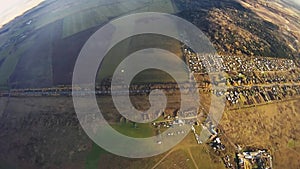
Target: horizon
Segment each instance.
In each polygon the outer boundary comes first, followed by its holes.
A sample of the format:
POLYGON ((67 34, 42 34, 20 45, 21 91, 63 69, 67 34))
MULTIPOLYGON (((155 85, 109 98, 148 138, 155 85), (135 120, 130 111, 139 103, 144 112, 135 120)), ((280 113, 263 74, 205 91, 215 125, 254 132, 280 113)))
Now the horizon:
MULTIPOLYGON (((2 15, 0 18, 0 29, 6 24, 10 22, 16 18, 17 17, 22 15, 29 10, 37 6, 45 0, 29 0, 25 1, 21 0, 2 0, 2 2, 0 2, 0 12, 2 15)), ((300 1, 296 0, 287 0, 287 1, 300 5, 300 1)))
POLYGON ((37 6, 42 2, 45 0, 26 0, 28 1, 20 0, 1 0, 0 5, 0 11, 1 15, 0 20, 0 28, 1 28, 6 24, 10 22, 16 18, 16 17, 20 16, 26 12, 27 11, 37 6))

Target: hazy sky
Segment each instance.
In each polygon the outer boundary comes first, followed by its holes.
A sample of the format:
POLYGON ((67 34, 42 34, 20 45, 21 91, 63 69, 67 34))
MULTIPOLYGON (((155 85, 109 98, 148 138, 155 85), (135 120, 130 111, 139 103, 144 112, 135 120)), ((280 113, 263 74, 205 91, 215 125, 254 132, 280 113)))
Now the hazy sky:
POLYGON ((288 0, 294 2, 300 5, 300 0, 288 0))
POLYGON ((10 21, 16 17, 22 14, 28 10, 39 4, 39 3, 43 1, 44 0, 0 0, 0 27, 4 26, 2 25, 10 21))

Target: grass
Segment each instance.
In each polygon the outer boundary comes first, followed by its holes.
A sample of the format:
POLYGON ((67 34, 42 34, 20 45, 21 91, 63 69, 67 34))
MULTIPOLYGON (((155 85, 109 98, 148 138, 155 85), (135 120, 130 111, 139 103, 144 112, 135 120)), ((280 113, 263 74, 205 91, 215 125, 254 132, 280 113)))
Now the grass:
POLYGON ((45 8, 46 9, 50 11, 46 12, 42 13, 44 14, 38 15, 36 20, 33 24, 35 25, 35 29, 39 29, 51 23, 64 18, 70 15, 75 14, 81 11, 87 10, 91 8, 96 6, 103 5, 103 1, 97 0, 81 0, 83 1, 74 2, 76 1, 71 1, 72 6, 71 4, 70 6, 70 2, 66 1, 58 1, 52 4, 45 8))
POLYGON ((149 6, 149 12, 154 12, 171 13, 175 13, 177 10, 175 6, 176 5, 173 5, 171 0, 153 0, 151 4, 149 6))
POLYGON ((288 141, 287 147, 289 148, 293 148, 300 147, 300 141, 294 140, 292 139, 288 141))
POLYGON ((165 159, 160 164, 157 168, 159 169, 170 168, 183 168, 194 169, 195 167, 192 161, 190 156, 186 150, 180 149, 173 152, 165 159))
POLYGON ((198 168, 205 169, 212 169, 216 168, 221 169, 225 169, 224 164, 221 162, 216 163, 212 161, 212 160, 209 153, 205 151, 207 151, 205 145, 202 145, 196 148, 192 148, 191 151, 191 152, 194 158, 196 163, 197 163, 198 168))
POLYGON ((97 169, 99 164, 99 160, 101 156, 101 155, 106 154, 108 153, 96 144, 94 143, 92 147, 92 149, 90 153, 88 155, 86 159, 85 169, 97 169))
MULTIPOLYGON (((141 124, 127 123, 123 122, 125 123, 119 123, 111 125, 114 129, 123 134, 131 137, 138 138, 142 138, 149 137, 153 136, 154 131, 150 124, 141 124)), ((102 155, 108 154, 109 153, 94 143, 92 149, 89 153, 86 160, 85 168, 88 169, 97 169, 99 164, 99 161, 102 155)))
POLYGON ((3 55, 5 55, 7 56, 4 62, 0 68, 0 89, 8 89, 8 82, 9 78, 14 71, 17 64, 21 55, 22 54, 33 44, 30 40, 30 42, 27 42, 19 47, 19 48, 12 52, 12 54, 9 54, 9 51, 15 49, 11 48, 10 50, 5 51, 3 55))
POLYGON ((103 16, 102 12, 98 11, 94 9, 95 10, 88 10, 76 13, 77 14, 67 16, 63 21, 63 38, 68 37, 77 33, 96 26, 101 24, 107 21, 108 19, 104 14, 103 16))
POLYGON ((146 124, 134 123, 129 122, 131 123, 121 123, 112 125, 113 128, 119 132, 130 137, 139 138, 143 138, 150 137, 154 135, 154 128, 152 128, 151 124, 145 123, 146 124))
MULTIPOLYGON (((141 1, 132 0, 128 1, 124 1, 119 3, 115 3, 107 5, 99 4, 96 7, 92 6, 94 8, 89 8, 87 7, 82 10, 78 11, 75 6, 74 13, 68 10, 59 12, 55 15, 55 19, 63 18, 63 38, 65 38, 87 29, 100 25, 106 22, 111 19, 128 13, 147 12, 156 12, 171 13, 175 13, 175 10, 171 0, 157 0, 151 1, 149 0, 145 1, 141 1)), ((46 19, 44 20, 54 20, 52 16, 52 18, 46 19)), ((44 25, 46 24, 41 24, 44 25)))
MULTIPOLYGON (((129 55, 134 52, 142 49, 151 48, 159 48, 164 49, 170 51, 175 54, 182 59, 183 59, 181 51, 181 47, 179 42, 173 39, 171 39, 157 35, 148 34, 143 36, 140 35, 129 38, 122 41, 111 49, 107 54, 101 64, 98 74, 97 79, 97 83, 100 83, 104 79, 111 78, 115 70, 119 64, 124 59, 129 55)), ((153 69, 151 70, 144 71, 136 76, 133 83, 166 82, 173 82, 173 79, 167 74, 157 70, 153 69)), ((172 58, 168 58, 167 62, 168 62, 170 66, 180 64, 176 60, 172 58)), ((179 72, 173 72, 178 74, 181 77, 185 77, 179 72)))

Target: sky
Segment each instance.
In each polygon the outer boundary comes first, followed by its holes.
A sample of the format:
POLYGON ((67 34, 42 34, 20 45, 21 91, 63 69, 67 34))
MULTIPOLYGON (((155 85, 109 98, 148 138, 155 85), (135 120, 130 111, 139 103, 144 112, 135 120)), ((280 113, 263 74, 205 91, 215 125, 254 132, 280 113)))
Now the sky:
POLYGON ((36 6, 44 0, 0 0, 0 28, 5 24, 12 20, 16 17, 21 15, 28 10, 36 6))
POLYGON ((294 2, 300 5, 300 0, 288 0, 294 2))

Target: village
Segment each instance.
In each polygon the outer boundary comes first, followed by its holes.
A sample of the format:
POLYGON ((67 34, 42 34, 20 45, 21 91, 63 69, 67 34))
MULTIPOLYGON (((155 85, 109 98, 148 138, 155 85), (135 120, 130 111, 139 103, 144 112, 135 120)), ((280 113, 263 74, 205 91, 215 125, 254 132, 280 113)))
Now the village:
MULTIPOLYGON (((179 112, 178 112, 173 116, 169 115, 165 115, 163 120, 156 121, 152 122, 152 126, 157 129, 158 129, 160 133, 164 131, 177 125, 180 127, 186 125, 192 125, 191 130, 195 138, 196 144, 207 144, 210 148, 210 152, 221 159, 225 167, 229 169, 272 169, 273 161, 272 156, 268 150, 250 147, 241 147, 240 145, 232 143, 229 147, 226 147, 223 139, 226 139, 222 130, 215 125, 212 119, 208 116, 203 122, 199 121, 201 114, 196 115, 198 116, 193 116, 182 118, 178 116, 179 112), (232 154, 232 150, 234 150, 235 154, 232 154), (229 152, 228 149, 232 149, 229 152), (205 139, 208 137, 208 140, 205 139)), ((187 134, 183 127, 182 131, 179 128, 177 132, 167 133, 168 138, 163 138, 165 139, 169 139, 174 136, 183 134, 187 134)), ((181 112, 180 115, 191 114, 188 112, 181 112)), ((156 144, 162 144, 163 140, 162 138, 156 144)), ((229 141, 225 140, 227 142, 229 141)))
POLYGON ((300 83, 300 69, 294 61, 289 59, 258 57, 234 56, 202 55, 194 53, 188 48, 184 48, 184 52, 186 61, 195 77, 201 91, 212 93, 218 96, 226 96, 226 104, 228 109, 237 109, 241 108, 267 104, 269 103, 292 99, 299 97, 300 83), (213 86, 219 86, 225 83, 226 89, 214 89, 213 86))
MULTIPOLYGON (((200 94, 207 93, 226 98, 226 110, 239 109, 273 103, 296 98, 300 96, 300 69, 293 60, 257 57, 199 55, 194 53, 189 48, 184 48, 183 51, 187 63, 196 80, 197 86, 200 94), (224 88, 213 88, 213 86, 223 86, 227 86, 224 88)), ((171 114, 166 114, 157 121, 152 122, 152 127, 162 132, 176 125, 180 126, 191 125, 191 130, 195 138, 196 144, 207 144, 210 148, 211 152, 218 156, 223 162, 226 168, 233 169, 272 169, 272 156, 268 150, 250 147, 241 147, 235 143, 231 143, 230 147, 225 146, 223 133, 214 121, 208 117, 203 121, 199 120, 200 112, 196 115, 192 112, 196 111, 194 110, 183 112, 178 112, 171 114), (228 153, 228 149, 235 149, 235 154, 228 153), (204 136, 209 138, 208 141, 203 138, 204 136)), ((47 88, 31 89, 12 89, 8 91, 0 91, 0 97, 38 97, 49 96, 53 97, 62 96, 70 97, 74 94, 82 96, 94 94, 97 96, 102 96, 111 95, 111 85, 104 83, 96 86, 95 91, 69 86, 60 86, 47 88)), ((144 85, 134 84, 129 87, 129 93, 133 95, 143 95, 148 94, 155 89, 162 89, 168 94, 172 94, 178 90, 178 84, 173 83, 163 84, 156 83, 144 85)), ((175 132, 167 133, 167 137, 172 137, 176 135, 187 134, 187 130, 179 130, 175 132)), ((193 92, 188 84, 183 84, 186 88, 185 92, 193 92)), ((159 140, 156 144, 162 144, 163 140, 159 140)))

